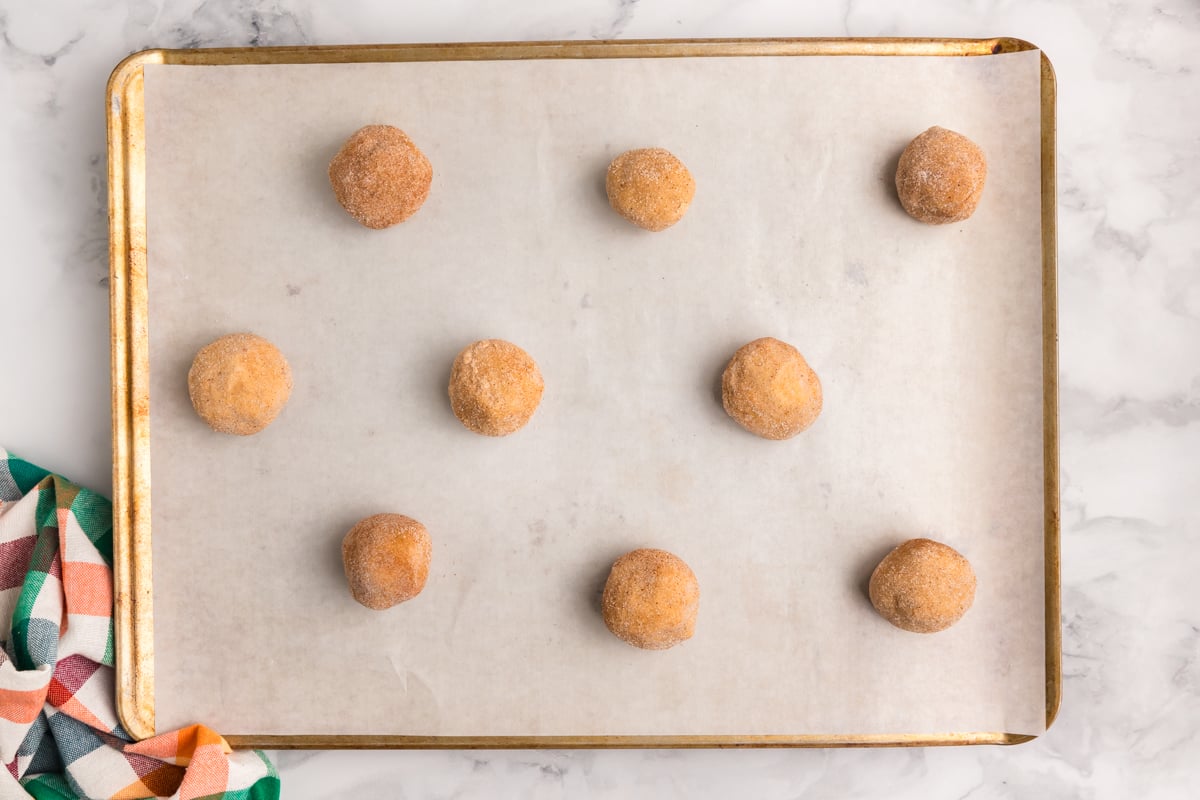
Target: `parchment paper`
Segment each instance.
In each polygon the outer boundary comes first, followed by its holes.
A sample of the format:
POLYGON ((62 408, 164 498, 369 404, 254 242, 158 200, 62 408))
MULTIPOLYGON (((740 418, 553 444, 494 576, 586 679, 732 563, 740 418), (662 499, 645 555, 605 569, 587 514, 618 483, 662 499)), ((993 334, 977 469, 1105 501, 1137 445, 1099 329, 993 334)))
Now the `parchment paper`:
POLYGON ((738 58, 216 67, 146 67, 152 423, 155 686, 159 730, 201 720, 226 733, 514 735, 887 733, 969 731, 1041 732, 1044 722, 1043 542, 1038 53, 972 58, 738 58), (262 434, 244 439, 211 433, 189 407, 185 373, 196 350, 216 336, 246 329, 270 338, 291 360, 296 388, 282 416, 262 434), (598 613, 598 594, 613 558, 635 546, 665 547, 690 563, 703 589, 695 639, 667 652, 637 651, 609 635, 598 613), (428 203, 409 222, 381 233, 360 228, 335 203, 325 175, 330 158, 350 132, 375 121, 401 126, 429 156, 436 176, 428 203), (738 345, 767 334, 796 344, 824 381, 824 412, 810 431, 786 443, 756 439, 727 419, 717 397, 720 370, 738 345), (864 593, 870 570, 895 543, 922 534, 947 542, 969 557, 979 577, 976 604, 958 626, 933 636, 903 633, 875 615, 864 593), (469 341, 508 338, 534 355, 547 382, 543 403, 528 428, 501 440, 471 435, 451 415, 445 389, 452 357, 469 341), (990 175, 979 211, 962 225, 918 225, 899 208, 891 181, 899 152, 912 137, 935 123, 970 135, 988 154, 990 175), (340 539, 357 518, 389 510, 422 519, 435 540, 431 577, 421 597, 384 613, 369 611, 350 600, 340 566, 340 539), (667 146, 690 167, 699 189, 685 220, 663 234, 640 232, 607 208, 602 175, 613 155, 636 146, 667 146))

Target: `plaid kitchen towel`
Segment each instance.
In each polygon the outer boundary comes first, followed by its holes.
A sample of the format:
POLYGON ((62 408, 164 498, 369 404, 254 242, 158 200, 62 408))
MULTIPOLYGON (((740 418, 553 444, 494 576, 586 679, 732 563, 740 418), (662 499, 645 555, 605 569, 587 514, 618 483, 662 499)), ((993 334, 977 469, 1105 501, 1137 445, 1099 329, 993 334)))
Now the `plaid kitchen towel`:
POLYGON ((279 776, 263 754, 256 751, 233 752, 219 735, 199 725, 134 743, 119 723, 115 712, 111 505, 106 499, 0 450, 0 758, 8 770, 0 772, 0 799, 32 797, 38 800, 177 798, 181 800, 278 800, 279 776))

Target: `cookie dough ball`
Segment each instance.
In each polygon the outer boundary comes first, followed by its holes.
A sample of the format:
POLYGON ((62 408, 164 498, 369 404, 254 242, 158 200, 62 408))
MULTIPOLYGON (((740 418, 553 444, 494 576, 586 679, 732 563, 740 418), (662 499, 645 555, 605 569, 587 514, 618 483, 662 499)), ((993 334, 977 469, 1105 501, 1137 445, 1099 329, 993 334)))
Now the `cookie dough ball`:
POLYGON ((766 337, 751 342, 738 349, 728 364, 722 376, 722 397, 725 410, 737 422, 748 431, 764 438, 776 440, 791 438, 809 427, 817 419, 822 407, 822 389, 819 378, 796 348, 777 339, 766 337))
POLYGON ((353 599, 372 610, 383 610, 416 597, 426 585, 432 551, 431 539, 424 525, 409 517, 398 514, 378 514, 359 521, 345 536, 342 546, 344 569, 353 599))
POLYGON ((924 538, 905 541, 889 553, 874 570, 869 583, 870 600, 878 612, 893 625, 907 631, 925 633, 941 631, 956 623, 970 607, 974 599, 976 579, 970 563, 959 553, 947 545, 924 538))
POLYGON ((608 168, 606 180, 606 191, 612 208, 635 225, 650 231, 661 231, 678 222, 685 214, 695 194, 695 182, 688 170, 681 161, 667 150, 660 148, 647 148, 627 151, 614 159, 608 168))
POLYGON ((644 649, 665 650, 691 638, 694 632, 699 600, 699 587, 695 575, 685 562, 671 553, 656 549, 637 549, 622 556, 614 563, 605 585, 602 598, 602 611, 605 624, 612 633, 629 644, 644 649))
POLYGON ((195 357, 188 374, 188 387, 190 399, 198 415, 215 431, 245 436, 257 433, 267 427, 278 415, 288 400, 293 384, 289 365, 281 352, 267 340, 251 333, 239 333, 224 336, 202 348, 195 357))
POLYGON ((900 157, 895 179, 898 196, 903 207, 914 219, 931 224, 943 224, 963 221, 972 215, 980 201, 987 174, 986 159, 981 149, 973 141, 956 132, 935 126, 916 137, 905 149, 900 157))
POLYGON ((353 134, 334 157, 329 167, 329 179, 338 202, 361 224, 371 229, 382 229, 405 221, 421 207, 429 194, 433 173, 429 160, 402 130, 388 125, 369 125, 353 134))
POLYGON ((457 355, 453 363, 449 385, 449 397, 453 412, 466 428, 476 433, 489 436, 505 436, 523 428, 538 407, 545 385, 536 363, 522 348, 504 340, 490 339, 474 342, 457 355))

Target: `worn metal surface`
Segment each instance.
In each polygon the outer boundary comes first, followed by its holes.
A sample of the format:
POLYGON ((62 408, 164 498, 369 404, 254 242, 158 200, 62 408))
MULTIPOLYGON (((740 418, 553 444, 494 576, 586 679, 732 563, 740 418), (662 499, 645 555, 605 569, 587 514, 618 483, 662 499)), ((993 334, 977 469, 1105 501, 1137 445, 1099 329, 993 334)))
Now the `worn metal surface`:
MULTIPOLYGON (((150 515, 150 432, 143 67, 148 64, 202 65, 328 63, 559 58, 648 58, 744 56, 984 56, 1037 49, 1033 44, 1016 39, 753 39, 392 45, 151 50, 132 55, 115 68, 107 87, 113 438, 115 629, 118 715, 126 729, 138 740, 154 735, 154 645, 150 515)), ((1051 64, 1043 53, 1041 87, 1043 294, 1043 342, 1045 521, 1046 725, 1053 723, 1062 695, 1061 667, 1057 346, 1056 80, 1051 64)), ((430 748, 847 747, 1016 744, 1035 737, 1001 732, 965 732, 938 734, 749 736, 583 736, 573 737, 277 736, 227 735, 232 745, 277 748, 430 748)))

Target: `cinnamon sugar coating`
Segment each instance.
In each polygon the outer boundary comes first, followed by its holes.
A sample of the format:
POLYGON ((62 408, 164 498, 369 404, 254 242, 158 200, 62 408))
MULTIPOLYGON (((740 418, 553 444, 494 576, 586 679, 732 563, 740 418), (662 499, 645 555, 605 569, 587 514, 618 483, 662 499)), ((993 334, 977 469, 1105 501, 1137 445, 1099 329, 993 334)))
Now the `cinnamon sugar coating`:
POLYGON ((660 231, 678 222, 685 214, 694 196, 696 183, 685 165, 667 150, 660 148, 647 148, 627 151, 618 156, 610 163, 606 178, 606 189, 611 207, 630 222, 647 230, 660 231))
POLYGON ((976 588, 976 577, 968 560, 948 545, 923 538, 907 540, 891 551, 874 570, 869 583, 870 600, 880 615, 897 627, 911 632, 930 633, 944 630, 957 622, 972 605, 976 588))
POLYGON ((278 415, 288 400, 293 384, 289 364, 281 352, 267 340, 250 333, 238 333, 224 336, 205 346, 196 355, 187 376, 189 396, 196 412, 214 431, 245 436, 257 433, 267 427, 278 415))
POLYGON ((945 224, 963 221, 975 212, 982 195, 987 175, 987 162, 982 150, 972 141, 959 133, 935 126, 916 137, 905 149, 900 157, 895 178, 898 196, 903 207, 914 219, 931 224, 945 224))
POLYGON ((427 580, 432 552, 431 537, 423 524, 405 515, 389 513, 370 516, 357 523, 344 537, 342 547, 344 570, 353 599, 372 610, 383 610, 416 597, 423 589, 427 580))
POLYGON ((544 391, 544 382, 536 363, 531 356, 515 344, 499 339, 475 341, 458 354, 453 363, 448 390, 452 410, 465 427, 478 434, 490 436, 505 436, 522 428, 536 411, 544 391))
POLYGON ((405 221, 419 209, 428 197, 433 175, 431 164, 422 152, 402 130, 388 125, 368 125, 354 133, 334 157, 329 166, 329 179, 338 202, 361 224, 371 229, 382 229, 405 221))
POLYGON ((819 378, 796 348, 777 339, 766 337, 752 341, 740 348, 731 359, 722 375, 722 396, 724 407, 729 416, 750 432, 767 439, 780 440, 790 438, 805 430, 816 420, 822 408, 822 390, 819 378))
POLYGON ((629 644, 643 649, 662 650, 672 647, 692 637, 694 633, 699 601, 699 586, 695 575, 685 562, 671 553, 656 549, 637 549, 622 556, 614 563, 605 585, 602 598, 602 613, 605 624, 614 635, 629 644))

